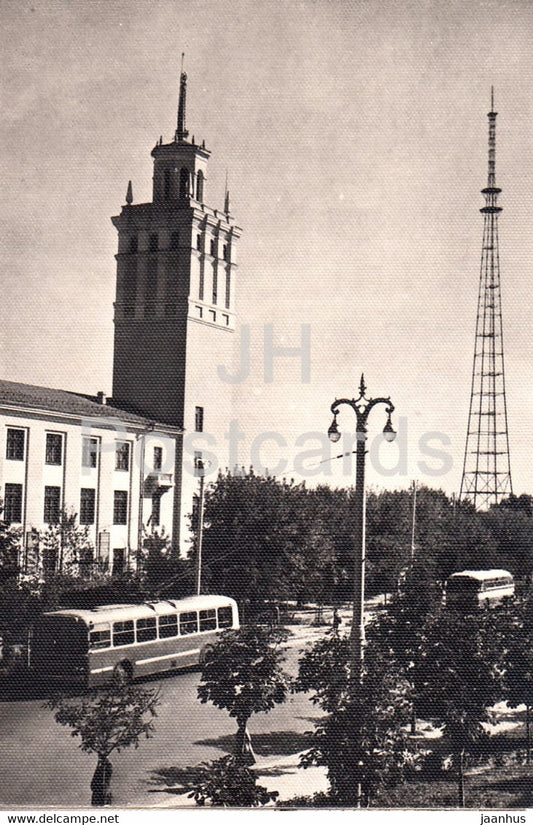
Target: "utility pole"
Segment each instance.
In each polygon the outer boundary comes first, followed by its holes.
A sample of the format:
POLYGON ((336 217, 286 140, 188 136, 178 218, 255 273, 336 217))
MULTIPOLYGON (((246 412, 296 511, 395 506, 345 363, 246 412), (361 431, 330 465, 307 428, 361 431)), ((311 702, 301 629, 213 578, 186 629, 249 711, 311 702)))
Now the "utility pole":
POLYGON ((195 594, 200 596, 201 592, 202 558, 203 524, 204 516, 204 478, 205 474, 203 461, 198 459, 196 465, 195 470, 200 480, 199 491, 198 514, 198 523, 196 541, 195 570, 195 594))

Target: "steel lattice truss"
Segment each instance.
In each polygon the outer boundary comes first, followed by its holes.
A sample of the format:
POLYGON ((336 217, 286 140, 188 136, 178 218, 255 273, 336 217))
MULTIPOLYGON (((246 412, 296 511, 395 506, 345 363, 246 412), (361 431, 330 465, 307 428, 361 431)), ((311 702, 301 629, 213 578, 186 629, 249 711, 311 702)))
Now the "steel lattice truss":
POLYGON ((480 211, 484 216, 484 225, 470 402, 460 497, 471 500, 476 509, 486 509, 512 493, 505 382, 498 229, 498 216, 502 210, 496 202, 501 191, 495 184, 496 116, 492 95, 491 110, 488 114, 489 126, 488 186, 482 190, 486 203, 480 211))

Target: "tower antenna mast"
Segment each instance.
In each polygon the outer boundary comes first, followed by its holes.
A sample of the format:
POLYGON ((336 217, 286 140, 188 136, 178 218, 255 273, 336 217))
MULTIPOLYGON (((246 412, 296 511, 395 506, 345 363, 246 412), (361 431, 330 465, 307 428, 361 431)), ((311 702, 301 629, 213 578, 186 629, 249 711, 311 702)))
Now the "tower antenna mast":
POLYGON ((496 113, 494 109, 494 90, 491 86, 491 110, 488 114, 488 173, 487 186, 481 191, 485 198, 485 206, 480 209, 484 217, 484 224, 473 363, 470 401, 460 497, 471 501, 476 509, 487 509, 512 493, 505 382, 498 229, 498 217, 502 210, 497 201, 501 189, 496 186, 495 160, 496 156, 496 113))

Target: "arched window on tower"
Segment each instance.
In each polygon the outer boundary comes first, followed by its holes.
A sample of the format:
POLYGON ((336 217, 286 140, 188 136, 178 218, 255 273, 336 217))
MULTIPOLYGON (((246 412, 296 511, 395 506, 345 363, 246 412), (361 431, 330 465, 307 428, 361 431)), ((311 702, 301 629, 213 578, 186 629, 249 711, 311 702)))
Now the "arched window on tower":
POLYGON ((164 171, 164 199, 170 199, 171 195, 171 171, 168 167, 164 171))
POLYGON ((203 172, 200 169, 197 174, 196 200, 203 203, 204 179, 203 172))
POLYGON ((182 167, 180 170, 180 174, 179 195, 180 199, 187 199, 189 196, 189 186, 190 178, 188 169, 182 167))
POLYGON ((231 290, 231 268, 227 266, 226 272, 225 295, 225 308, 228 309, 230 308, 231 290))

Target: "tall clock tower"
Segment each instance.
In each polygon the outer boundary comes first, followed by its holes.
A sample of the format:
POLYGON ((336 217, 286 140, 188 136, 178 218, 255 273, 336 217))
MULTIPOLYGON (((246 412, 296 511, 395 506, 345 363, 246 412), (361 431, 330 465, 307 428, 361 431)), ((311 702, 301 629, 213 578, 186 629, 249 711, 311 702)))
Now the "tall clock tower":
POLYGON ((151 152, 154 161, 152 202, 134 205, 131 182, 121 214, 111 219, 118 231, 117 278, 114 323, 113 404, 185 430, 174 469, 174 499, 173 546, 185 548, 189 537, 188 520, 198 482, 194 467, 208 449, 211 457, 207 473, 225 469, 228 464, 226 435, 231 418, 232 385, 221 380, 219 365, 230 371, 234 346, 236 246, 241 233, 230 215, 229 195, 226 191, 223 210, 206 206, 208 149, 190 138, 186 127, 187 75, 181 73, 177 126, 172 142, 159 141, 151 152))

